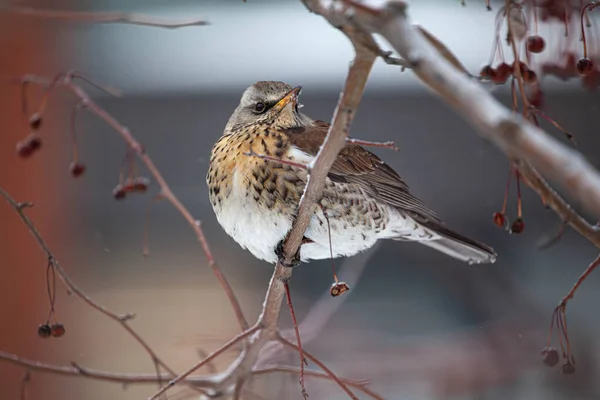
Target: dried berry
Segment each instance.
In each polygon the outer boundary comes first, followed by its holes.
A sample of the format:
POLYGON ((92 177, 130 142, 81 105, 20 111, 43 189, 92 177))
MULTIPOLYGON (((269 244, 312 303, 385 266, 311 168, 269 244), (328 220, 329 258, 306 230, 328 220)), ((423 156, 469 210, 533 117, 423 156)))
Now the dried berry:
POLYGON ((33 153, 41 148, 42 144, 41 138, 36 135, 32 133, 32 134, 28 135, 25 139, 17 144, 17 152, 20 157, 26 158, 32 155, 33 153))
POLYGON ((332 284, 330 291, 330 293, 332 297, 336 297, 342 294, 350 289, 348 285, 344 282, 336 282, 332 284))
POLYGON ((577 70, 580 75, 586 75, 593 71, 594 67, 594 63, 591 59, 584 57, 579 59, 576 66, 577 70))
POLYGON ((519 234, 520 233, 524 230, 524 223, 521 218, 518 218, 512 223, 511 228, 511 233, 519 234))
POLYGON ((29 120, 29 124, 31 129, 34 130, 38 130, 40 127, 42 123, 42 119, 41 115, 36 113, 37 114, 33 114, 29 120))
POLYGON ((132 190, 139 192, 145 192, 150 184, 150 180, 148 178, 144 177, 137 177, 133 179, 132 184, 132 190))
POLYGON ((113 197, 117 200, 121 200, 125 198, 126 196, 126 192, 125 188, 121 185, 117 185, 113 190, 113 197))
POLYGON ((559 355, 558 351, 554 348, 550 347, 547 347, 542 350, 541 354, 543 357, 543 363, 549 367, 553 367, 557 365, 559 361, 559 355))
POLYGON ((541 53, 545 48, 545 41, 541 36, 537 35, 532 35, 527 38, 527 50, 533 53, 541 53))
POLYGON ((51 336, 52 332, 50 325, 46 324, 40 324, 38 328, 38 336, 42 338, 48 338, 51 336))
POLYGON ((516 61, 512 63, 511 67, 513 76, 516 76, 517 69, 517 64, 518 64, 522 75, 524 79, 525 77, 524 75, 528 72, 526 71, 530 71, 529 67, 523 62, 521 61, 516 62, 516 61))
POLYGON ((506 218, 504 214, 500 212, 496 212, 493 216, 494 222, 498 227, 504 227, 506 223, 506 218))
POLYGON ((60 337, 64 335, 65 333, 65 329, 64 324, 56 322, 58 323, 54 323, 51 327, 51 335, 54 337, 60 337))
POLYGON ((487 65, 483 67, 480 72, 480 77, 486 79, 492 80, 496 75, 496 70, 489 65, 487 65))
POLYGON ((85 172, 86 168, 85 164, 84 164, 77 162, 72 162, 69 167, 70 172, 73 177, 78 177, 80 176, 85 172))
POLYGON ((562 373, 566 375, 570 375, 574 373, 575 371, 575 367, 573 363, 570 362, 572 361, 566 361, 562 366, 562 373))
POLYGON ((17 145, 16 150, 18 155, 23 158, 28 158, 33 152, 33 151, 29 144, 26 141, 22 141, 17 143, 17 145))
POLYGON ((512 73, 512 67, 506 63, 503 62, 497 66, 495 71, 495 75, 492 79, 494 83, 499 84, 504 84, 508 79, 512 73))

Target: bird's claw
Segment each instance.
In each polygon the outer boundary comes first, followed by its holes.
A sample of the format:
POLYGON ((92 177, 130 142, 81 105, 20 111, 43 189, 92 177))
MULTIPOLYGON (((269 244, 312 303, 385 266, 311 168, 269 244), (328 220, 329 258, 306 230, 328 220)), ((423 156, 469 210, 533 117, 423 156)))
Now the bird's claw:
POLYGON ((300 256, 300 247, 296 252, 290 263, 286 262, 284 247, 285 239, 282 239, 277 245, 275 249, 275 253, 278 259, 278 262, 285 267, 289 268, 293 268, 299 265, 301 261, 300 256))

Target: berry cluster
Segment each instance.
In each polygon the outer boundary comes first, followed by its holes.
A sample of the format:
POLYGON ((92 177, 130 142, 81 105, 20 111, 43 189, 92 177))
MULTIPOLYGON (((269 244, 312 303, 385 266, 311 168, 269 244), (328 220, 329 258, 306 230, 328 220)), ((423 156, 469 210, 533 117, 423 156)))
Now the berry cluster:
POLYGON ((62 337, 66 331, 64 325, 56 320, 55 302, 56 294, 55 289, 56 281, 55 268, 52 259, 49 258, 46 273, 47 290, 50 304, 50 311, 46 322, 38 326, 38 337, 45 338, 56 337, 54 338, 62 337), (53 318, 54 322, 50 325, 50 319, 53 318))
POLYGON ((493 221, 498 227, 507 229, 512 234, 518 234, 522 233, 525 227, 522 217, 522 202, 520 186, 520 173, 511 165, 508 176, 505 191, 502 210, 493 214, 493 221), (516 178, 517 186, 517 217, 509 227, 509 222, 506 213, 509 189, 513 170, 516 178))
POLYGON ((122 183, 117 185, 113 190, 113 197, 118 200, 124 199, 128 193, 142 193, 146 191, 150 183, 149 179, 145 177, 137 176, 139 177, 132 177, 128 178, 122 183))

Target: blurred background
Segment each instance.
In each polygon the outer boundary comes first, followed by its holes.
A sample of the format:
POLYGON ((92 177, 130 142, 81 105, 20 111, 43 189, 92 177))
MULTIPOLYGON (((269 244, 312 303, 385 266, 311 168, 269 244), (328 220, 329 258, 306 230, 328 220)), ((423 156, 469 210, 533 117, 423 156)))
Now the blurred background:
MULTIPOLYGON (((294 272, 291 288, 298 319, 323 315, 326 308, 344 302, 305 347, 342 377, 371 380, 371 388, 388 399, 600 399, 599 364, 598 274, 589 277, 568 306, 569 330, 578 372, 570 377, 541 364, 540 350, 545 346, 552 310, 599 251, 569 229, 556 245, 540 250, 540 244, 559 230, 561 222, 528 187, 523 190, 525 231, 515 236, 493 225, 492 214, 501 209, 509 165, 507 159, 415 80, 411 73, 378 61, 352 128, 352 136, 375 141, 394 140, 401 151, 374 150, 405 178, 412 190, 456 230, 493 246, 500 256, 494 265, 468 266, 418 244, 383 242, 374 252, 339 261, 341 279, 362 273, 348 294, 334 299, 326 295, 332 280, 329 261, 305 263, 294 272)), ((201 222, 216 259, 233 286, 249 321, 255 321, 273 268, 244 251, 220 229, 209 203, 205 179, 210 151, 245 88, 257 80, 281 80, 304 87, 301 100, 309 116, 329 121, 353 53, 345 37, 296 1, 172 1, 48 0, 20 4, 56 9, 139 12, 164 17, 205 17, 213 25, 175 30, 117 25, 96 25, 47 20, 0 13, 0 77, 36 73, 48 76, 74 68, 102 83, 122 89, 122 98, 111 98, 84 84, 89 93, 142 142, 178 197, 201 222)), ((95 299, 120 314, 132 312, 137 315, 132 324, 171 367, 180 372, 238 332, 235 317, 187 224, 167 202, 153 204, 149 216, 149 257, 142 256, 146 210, 158 188, 153 184, 146 195, 131 195, 123 202, 112 198, 126 149, 118 135, 99 119, 82 111, 77 118, 81 161, 87 165, 86 175, 74 180, 67 170, 72 157, 68 123, 76 99, 63 91, 52 97, 41 130, 44 148, 27 162, 16 157, 14 147, 29 132, 21 111, 19 86, 0 87, 0 184, 18 200, 36 203, 29 213, 76 283, 95 299)), ((46 340, 37 337, 37 327, 48 315, 44 256, 13 211, 0 201, 0 294, 0 350, 51 364, 66 365, 73 361, 85 367, 116 372, 154 372, 147 354, 118 325, 67 294, 61 285, 57 291, 57 316, 68 332, 63 338, 46 340)), ((494 31, 494 13, 486 12, 483 1, 421 1, 410 1, 412 18, 444 41, 474 74, 489 58, 494 31)), ((594 165, 600 166, 600 100, 596 92, 583 91, 578 83, 546 82, 546 113, 575 135, 580 149, 594 165)), ((28 387, 30 399, 144 399, 156 390, 156 386, 130 386, 34 372, 28 387)), ((273 374, 256 377, 244 398, 295 399, 301 398, 296 376, 273 374)), ((0 361, 0 399, 19 399, 23 368, 0 361)), ((332 383, 308 378, 307 389, 313 399, 345 399, 345 395, 332 383)), ((513 180, 508 205, 508 218, 516 218, 516 192, 513 180)), ((297 366, 297 354, 283 351, 277 361, 297 366)), ((493 92, 508 105, 510 95, 504 86, 493 92)), ((290 328, 289 314, 284 306, 280 326, 290 328)), ((561 133, 545 123, 548 133, 568 143, 561 133)), ((232 351, 216 364, 222 369, 236 354, 232 351)), ((39 102, 39 91, 30 90, 31 109, 39 102)), ((191 392, 179 387, 171 398, 184 398, 191 392)))

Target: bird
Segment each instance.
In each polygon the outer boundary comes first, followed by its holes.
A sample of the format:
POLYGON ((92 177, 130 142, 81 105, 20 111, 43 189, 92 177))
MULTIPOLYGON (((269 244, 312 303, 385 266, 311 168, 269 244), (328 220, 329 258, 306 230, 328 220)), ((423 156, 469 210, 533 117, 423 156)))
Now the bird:
POLYGON ((298 102, 302 88, 278 81, 258 81, 245 90, 238 105, 225 126, 223 134, 212 148, 206 179, 210 202, 220 225, 229 236, 258 259, 271 263, 279 262, 291 268, 306 261, 351 256, 368 249, 381 239, 416 242, 442 252, 454 258, 470 264, 494 263, 497 256, 492 248, 460 234, 447 227, 437 214, 411 192, 409 187, 399 174, 377 156, 358 144, 347 141, 328 173, 321 199, 315 207, 298 253, 291 263, 284 264, 283 243, 293 224, 309 173, 307 167, 315 158, 331 124, 310 117, 299 110, 304 106, 298 102))

